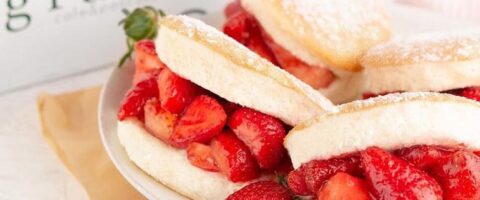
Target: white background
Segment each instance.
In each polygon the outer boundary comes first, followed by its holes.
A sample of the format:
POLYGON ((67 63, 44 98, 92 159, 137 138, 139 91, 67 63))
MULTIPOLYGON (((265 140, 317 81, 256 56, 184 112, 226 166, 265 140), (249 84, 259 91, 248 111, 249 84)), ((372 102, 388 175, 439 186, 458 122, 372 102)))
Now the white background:
MULTIPOLYGON (((52 10, 52 0, 27 0, 25 6, 21 6, 24 0, 1 0, 0 5, 0 42, 0 94, 26 87, 48 80, 54 79, 71 74, 106 67, 116 62, 125 50, 125 38, 121 28, 118 23, 124 16, 120 9, 127 8, 132 8, 142 5, 152 5, 170 11, 167 13, 176 14, 191 8, 199 8, 217 12, 222 12, 221 5, 209 5, 207 0, 177 0, 173 1, 165 0, 90 0, 94 3, 88 3, 83 0, 56 0, 58 9, 52 10), (25 30, 13 33, 6 30, 6 25, 9 21, 7 15, 28 14, 31 18, 31 24, 25 30), (8 2, 19 9, 9 9, 8 2)), ((11 20, 10 24, 18 26, 23 26, 23 19, 11 20)), ((220 23, 219 19, 213 22, 220 23)))

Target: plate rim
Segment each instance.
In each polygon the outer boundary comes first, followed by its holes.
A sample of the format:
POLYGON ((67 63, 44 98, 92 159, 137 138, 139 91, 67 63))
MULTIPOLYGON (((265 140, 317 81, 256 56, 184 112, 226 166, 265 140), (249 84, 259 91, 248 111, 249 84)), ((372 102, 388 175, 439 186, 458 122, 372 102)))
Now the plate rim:
POLYGON ((104 121, 105 117, 105 112, 104 111, 108 105, 105 105, 106 101, 105 100, 111 84, 114 77, 118 70, 122 68, 128 67, 133 64, 130 61, 120 68, 115 66, 113 68, 110 72, 106 81, 102 87, 100 93, 100 97, 99 99, 97 112, 98 126, 101 140, 103 147, 107 153, 108 157, 109 157, 117 170, 127 181, 131 185, 144 196, 148 199, 154 199, 154 197, 148 190, 141 186, 139 182, 128 173, 126 171, 120 163, 116 155, 114 155, 112 148, 108 145, 107 137, 105 131, 106 129, 104 121))

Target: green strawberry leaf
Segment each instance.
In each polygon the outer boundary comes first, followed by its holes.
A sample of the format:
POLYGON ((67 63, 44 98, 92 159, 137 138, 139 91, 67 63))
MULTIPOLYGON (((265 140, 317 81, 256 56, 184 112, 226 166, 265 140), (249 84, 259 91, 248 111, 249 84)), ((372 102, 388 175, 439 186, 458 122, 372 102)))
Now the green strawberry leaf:
POLYGON ((121 58, 117 66, 120 67, 124 64, 127 59, 131 59, 131 56, 133 52, 135 43, 138 41, 145 39, 153 39, 156 37, 158 28, 158 21, 159 17, 165 16, 165 13, 162 11, 149 6, 141 8, 138 8, 131 12, 125 9, 121 11, 126 15, 126 18, 121 20, 118 25, 123 25, 124 31, 127 37, 127 44, 128 50, 121 58))

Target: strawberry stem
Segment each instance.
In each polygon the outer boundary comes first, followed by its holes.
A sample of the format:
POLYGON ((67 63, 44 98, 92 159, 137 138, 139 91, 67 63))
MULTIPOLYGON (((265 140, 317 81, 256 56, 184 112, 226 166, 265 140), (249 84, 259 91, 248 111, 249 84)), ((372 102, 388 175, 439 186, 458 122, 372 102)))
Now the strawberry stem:
POLYGON ((123 26, 124 31, 127 37, 127 45, 128 49, 126 53, 122 56, 118 63, 118 67, 120 67, 124 64, 127 59, 131 59, 131 56, 133 52, 135 43, 138 41, 145 39, 154 39, 156 36, 158 28, 158 18, 166 15, 162 10, 159 10, 149 6, 141 8, 138 8, 131 12, 125 9, 121 11, 127 16, 118 23, 123 26))

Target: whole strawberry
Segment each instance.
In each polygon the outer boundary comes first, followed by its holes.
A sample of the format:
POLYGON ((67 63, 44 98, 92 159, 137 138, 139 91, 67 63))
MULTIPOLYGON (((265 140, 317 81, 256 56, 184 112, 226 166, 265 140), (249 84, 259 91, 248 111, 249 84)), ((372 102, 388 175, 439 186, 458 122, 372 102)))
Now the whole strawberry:
POLYGON ((252 183, 246 186, 234 193, 229 196, 226 200, 289 200, 293 199, 287 188, 286 188, 279 184, 275 182, 271 181, 260 181, 258 182, 252 183))

